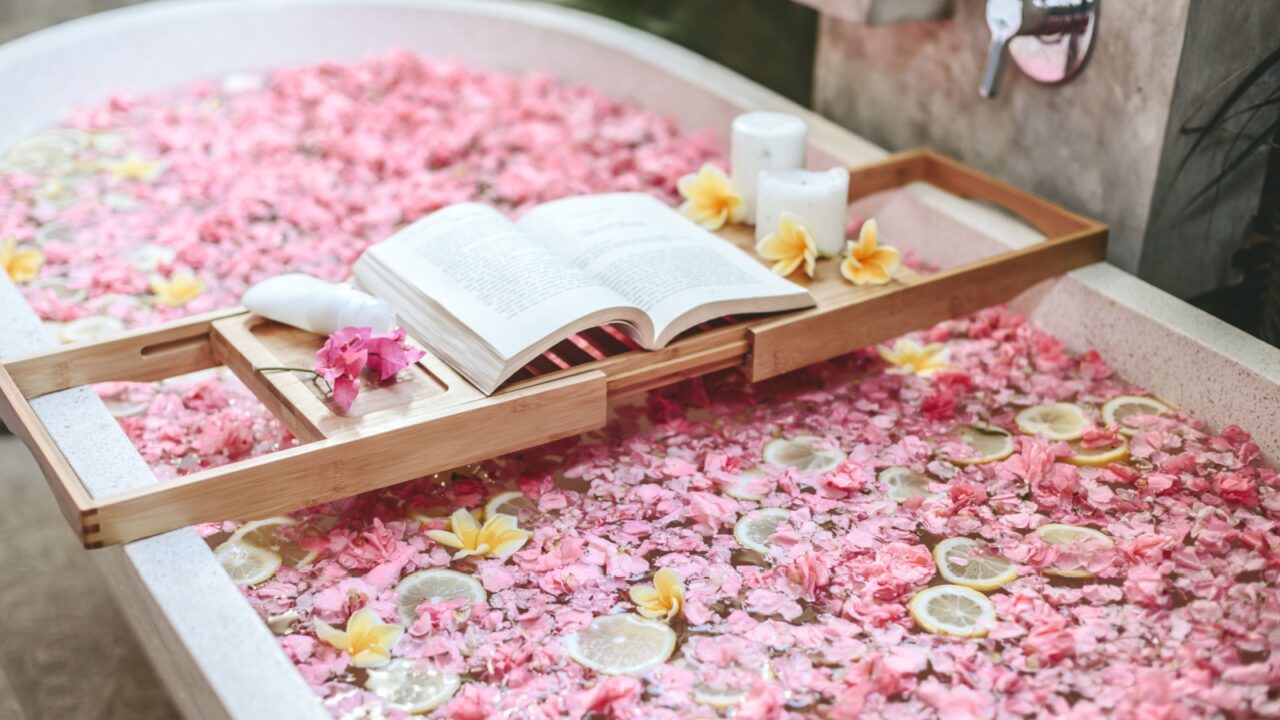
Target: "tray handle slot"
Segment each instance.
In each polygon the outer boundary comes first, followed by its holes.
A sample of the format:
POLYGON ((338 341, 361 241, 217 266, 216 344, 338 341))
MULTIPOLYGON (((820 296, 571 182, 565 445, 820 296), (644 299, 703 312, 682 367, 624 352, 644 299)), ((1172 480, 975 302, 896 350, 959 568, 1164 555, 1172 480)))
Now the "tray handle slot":
POLYGON ((196 316, 99 340, 70 344, 51 351, 20 357, 5 363, 6 369, 22 395, 31 398, 82 385, 110 381, 155 381, 218 366, 210 347, 209 336, 213 322, 225 317, 243 313, 243 309, 236 308, 196 316))
POLYGON ((751 381, 760 381, 900 335, 905 328, 919 328, 1008 300, 1042 280, 1105 259, 1107 227, 927 149, 897 154, 881 162, 851 170, 850 200, 922 180, 962 197, 981 199, 998 205, 1023 218, 1047 236, 1044 242, 1002 253, 920 278, 917 282, 884 286, 894 291, 873 294, 848 303, 837 302, 755 325, 750 329, 751 353, 746 366, 751 381))

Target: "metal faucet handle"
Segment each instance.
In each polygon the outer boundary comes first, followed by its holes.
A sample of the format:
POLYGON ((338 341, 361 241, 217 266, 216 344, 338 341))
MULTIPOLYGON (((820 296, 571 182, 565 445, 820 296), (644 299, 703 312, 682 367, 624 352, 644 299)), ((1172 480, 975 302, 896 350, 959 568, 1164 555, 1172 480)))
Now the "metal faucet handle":
POLYGON ((1023 25, 1023 0, 988 0, 986 8, 986 18, 991 34, 991 43, 979 91, 981 96, 989 98, 995 96, 1003 70, 1007 44, 1018 34, 1023 25))
POLYGON ((1059 83, 1069 79, 1080 70, 1087 58, 1096 25, 1098 0, 987 0, 986 18, 992 37, 987 60, 979 90, 983 97, 991 98, 996 95, 1003 69, 1006 51, 1026 74, 1043 83, 1059 83))

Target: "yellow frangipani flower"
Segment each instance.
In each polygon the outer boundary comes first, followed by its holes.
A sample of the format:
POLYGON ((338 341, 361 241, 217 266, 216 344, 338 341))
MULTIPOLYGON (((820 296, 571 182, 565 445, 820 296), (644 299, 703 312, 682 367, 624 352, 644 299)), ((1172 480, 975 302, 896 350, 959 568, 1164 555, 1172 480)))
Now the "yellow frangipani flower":
POLYGON ((668 568, 661 568, 654 575, 654 585, 639 585, 632 588, 630 594, 640 614, 649 618, 663 618, 669 622, 683 612, 685 591, 681 579, 677 573, 668 568))
POLYGON ((163 169, 163 163, 159 160, 147 159, 135 154, 131 154, 118 160, 105 162, 101 165, 109 171, 115 181, 146 181, 157 177, 163 169))
POLYGON ((848 241, 847 246, 847 255, 841 265, 841 272, 844 277, 856 285, 880 285, 888 283, 891 279, 890 273, 898 267, 900 258, 897 250, 888 246, 878 246, 878 233, 875 219, 868 219, 862 224, 858 242, 848 241))
POLYGON ((813 277, 817 256, 817 247, 810 232, 798 216, 793 213, 783 211, 779 218, 777 229, 757 243, 755 252, 763 258, 774 262, 772 269, 776 274, 787 277, 803 264, 806 276, 813 277))
POLYGON ((188 270, 179 273, 168 279, 158 276, 151 277, 151 289, 156 301, 165 305, 176 306, 184 305, 202 294, 205 288, 205 283, 188 270))
POLYGON ((9 236, 0 246, 0 266, 15 283, 23 283, 28 282, 36 277, 44 259, 42 253, 37 249, 30 248, 19 249, 15 238, 9 236))
POLYGON ((894 366, 887 371, 894 374, 913 374, 921 376, 927 376, 946 368, 949 362, 949 350, 943 343, 933 343, 923 346, 914 340, 903 338, 896 341, 892 349, 881 346, 877 347, 877 351, 884 360, 894 366))
POLYGON ((685 201, 679 208, 680 212, 693 221, 711 230, 720 229, 727 222, 737 222, 741 220, 744 209, 742 196, 734 187, 730 179, 723 170, 713 164, 704 164, 698 173, 686 175, 678 180, 677 187, 685 201))
POLYGON ((404 628, 399 625, 383 622, 375 612, 368 608, 362 608, 349 617, 345 630, 338 630, 319 619, 315 619, 315 633, 319 639, 336 648, 347 652, 351 657, 350 665, 362 668, 372 668, 386 665, 390 659, 390 650, 404 633, 404 628))
POLYGON ((482 557, 505 558, 517 552, 531 536, 530 532, 520 529, 515 518, 504 514, 495 514, 481 526, 470 512, 460 508, 450 516, 451 531, 431 530, 425 533, 432 539, 446 546, 457 549, 453 556, 455 560, 474 555, 482 557))

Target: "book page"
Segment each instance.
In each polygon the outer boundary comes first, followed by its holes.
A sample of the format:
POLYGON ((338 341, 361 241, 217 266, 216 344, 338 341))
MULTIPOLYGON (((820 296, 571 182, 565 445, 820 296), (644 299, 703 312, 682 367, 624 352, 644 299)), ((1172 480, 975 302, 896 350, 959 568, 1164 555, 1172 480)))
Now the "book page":
POLYGON ((805 290, 771 272, 732 244, 699 227, 657 199, 636 192, 574 197, 548 203, 528 212, 518 224, 591 277, 649 315, 661 336, 663 329, 693 309, 710 304, 762 298, 807 297, 805 290))
POLYGON ((367 251, 408 283, 439 304, 505 358, 510 358, 574 320, 597 311, 627 304, 625 300, 531 236, 491 207, 469 203, 443 209, 414 223, 367 251))

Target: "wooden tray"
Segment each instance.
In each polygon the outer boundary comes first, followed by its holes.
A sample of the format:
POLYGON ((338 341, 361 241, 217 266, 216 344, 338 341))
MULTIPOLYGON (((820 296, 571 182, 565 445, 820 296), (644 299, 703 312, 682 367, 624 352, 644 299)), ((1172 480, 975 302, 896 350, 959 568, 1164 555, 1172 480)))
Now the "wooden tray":
MULTIPOLYGON (((919 149, 851 170, 850 200, 922 180, 959 196, 989 201, 1017 214, 1046 235, 1046 241, 924 276, 902 269, 887 286, 855 287, 840 278, 836 261, 820 262, 815 279, 806 281, 818 304, 815 308, 780 315, 715 321, 655 352, 640 350, 612 328, 594 329, 555 346, 492 396, 484 396, 430 352, 393 385, 364 390, 347 416, 338 416, 310 382, 294 373, 256 372, 255 367, 308 366, 323 338, 232 309, 16 359, 0 365, 0 418, 25 442, 37 460, 67 520, 87 548, 127 542, 199 522, 264 517, 368 491, 600 427, 605 423, 609 399, 738 365, 756 382, 1009 299, 1043 279, 1104 259, 1107 227, 930 151, 919 149), (89 494, 28 403, 30 398, 80 385, 106 381, 152 381, 221 365, 229 367, 302 443, 295 447, 98 500, 89 494)), ((755 240, 749 227, 731 227, 720 234, 751 252, 755 240)))

